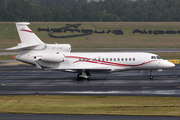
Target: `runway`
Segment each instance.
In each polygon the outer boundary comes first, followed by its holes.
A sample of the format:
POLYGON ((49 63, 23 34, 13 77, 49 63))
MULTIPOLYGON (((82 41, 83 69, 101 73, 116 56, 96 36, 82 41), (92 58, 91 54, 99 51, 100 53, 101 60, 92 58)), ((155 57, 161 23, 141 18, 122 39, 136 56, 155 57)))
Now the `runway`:
POLYGON ((146 116, 116 116, 100 115, 56 115, 40 114, 10 114, 0 113, 0 119, 3 120, 49 120, 53 119, 54 120, 61 120, 59 119, 64 120, 179 120, 180 117, 162 117, 146 116))
POLYGON ((149 79, 149 71, 140 71, 136 70, 132 71, 118 72, 110 74, 92 74, 91 79, 85 80, 77 81, 76 76, 78 75, 75 73, 71 73, 56 71, 46 71, 40 70, 33 66, 25 64, 19 64, 17 63, 13 64, 7 63, 0 65, 0 95, 35 95, 36 93, 40 95, 106 95, 129 96, 180 96, 180 65, 175 65, 177 66, 171 69, 163 70, 162 72, 154 71, 153 72, 154 79, 152 80, 149 79))

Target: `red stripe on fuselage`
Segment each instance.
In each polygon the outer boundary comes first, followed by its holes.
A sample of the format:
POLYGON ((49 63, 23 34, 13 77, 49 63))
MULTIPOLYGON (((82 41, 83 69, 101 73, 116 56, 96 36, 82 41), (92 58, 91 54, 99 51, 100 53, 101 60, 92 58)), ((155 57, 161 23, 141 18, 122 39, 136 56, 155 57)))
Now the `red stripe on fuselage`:
POLYGON ((22 29, 19 30, 28 32, 33 33, 33 31, 22 29))
POLYGON ((142 64, 133 65, 123 64, 110 62, 104 61, 100 61, 98 60, 94 61, 94 59, 92 59, 88 61, 86 60, 90 58, 79 57, 75 56, 64 56, 67 58, 72 58, 81 59, 86 59, 84 60, 78 61, 80 60, 78 60, 72 63, 83 62, 85 62, 98 64, 107 65, 113 66, 117 66, 121 67, 119 66, 124 67, 132 67, 144 65, 150 63, 151 62, 158 61, 160 60, 153 60, 146 62, 140 63, 142 64))

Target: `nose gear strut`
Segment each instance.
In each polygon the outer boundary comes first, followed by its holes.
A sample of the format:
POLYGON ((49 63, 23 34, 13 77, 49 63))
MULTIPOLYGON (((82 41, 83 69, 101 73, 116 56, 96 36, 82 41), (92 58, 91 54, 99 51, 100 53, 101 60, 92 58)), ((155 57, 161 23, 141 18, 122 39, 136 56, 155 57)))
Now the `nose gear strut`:
POLYGON ((91 76, 89 72, 84 70, 82 70, 82 72, 77 75, 77 79, 79 80, 80 79, 88 79, 88 76, 91 76))

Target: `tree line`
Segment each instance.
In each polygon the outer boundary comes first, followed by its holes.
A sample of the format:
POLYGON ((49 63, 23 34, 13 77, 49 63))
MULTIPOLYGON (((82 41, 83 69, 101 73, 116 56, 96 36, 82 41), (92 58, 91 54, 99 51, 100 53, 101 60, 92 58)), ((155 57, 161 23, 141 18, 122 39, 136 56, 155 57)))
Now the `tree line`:
POLYGON ((99 22, 104 21, 102 22, 123 21, 133 21, 138 22, 142 21, 151 22, 178 21, 180 21, 180 0, 139 0, 135 1, 127 0, 107 0, 98 2, 92 1, 88 3, 86 0, 0 0, 0 21, 37 21, 72 22, 93 22, 97 21, 99 22))

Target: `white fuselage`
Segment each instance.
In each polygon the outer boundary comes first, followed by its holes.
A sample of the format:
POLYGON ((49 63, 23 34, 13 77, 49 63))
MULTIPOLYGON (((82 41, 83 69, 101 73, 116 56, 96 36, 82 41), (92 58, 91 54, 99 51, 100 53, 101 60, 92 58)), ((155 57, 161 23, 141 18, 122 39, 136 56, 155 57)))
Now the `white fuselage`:
POLYGON ((43 67, 44 68, 58 70, 74 70, 75 73, 78 70, 87 70, 91 71, 96 70, 106 70, 111 72, 116 71, 130 70, 137 69, 147 69, 151 70, 158 69, 162 69, 172 67, 174 66, 174 64, 160 58, 155 54, 147 53, 127 52, 70 52, 57 52, 57 50, 52 51, 48 51, 48 47, 45 48, 47 49, 41 51, 35 50, 30 50, 32 51, 27 50, 21 51, 22 52, 18 55, 16 57, 17 60, 25 62, 36 65, 36 61, 38 61, 39 65, 43 67), (49 58, 48 60, 44 59, 43 60, 44 56, 45 56, 49 58), (63 60, 61 57, 64 56, 63 60), (63 55, 59 56, 59 54, 63 55), (53 57, 56 56, 58 57, 53 57))

